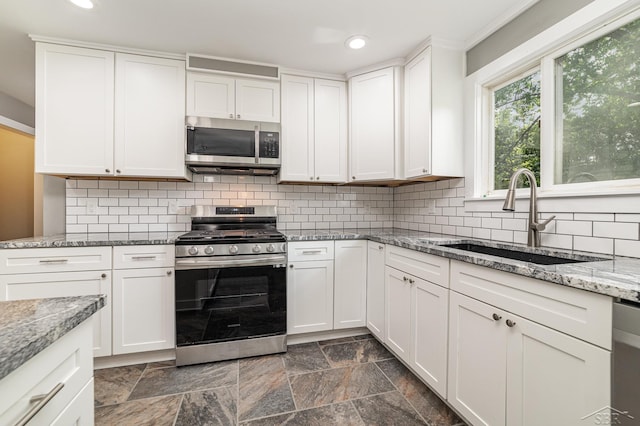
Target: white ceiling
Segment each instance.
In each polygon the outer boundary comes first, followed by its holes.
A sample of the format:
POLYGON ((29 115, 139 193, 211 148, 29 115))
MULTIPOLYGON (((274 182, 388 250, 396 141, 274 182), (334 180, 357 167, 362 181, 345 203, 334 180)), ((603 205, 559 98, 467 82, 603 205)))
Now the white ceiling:
POLYGON ((406 55, 428 36, 459 42, 468 47, 538 0, 96 0, 93 10, 82 10, 65 0, 1 0, 0 5, 0 91, 34 106, 34 45, 26 34, 31 34, 175 53, 195 53, 276 64, 289 68, 339 74, 378 62, 406 55), (345 39, 354 34, 366 34, 369 38, 369 46, 359 51, 347 50, 344 46, 345 39))

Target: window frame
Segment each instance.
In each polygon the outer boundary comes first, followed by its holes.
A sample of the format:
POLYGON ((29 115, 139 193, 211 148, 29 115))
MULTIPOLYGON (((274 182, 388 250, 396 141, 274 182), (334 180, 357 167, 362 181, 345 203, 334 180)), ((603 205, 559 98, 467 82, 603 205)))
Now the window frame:
MULTIPOLYGON (((540 181, 538 185, 538 194, 540 198, 581 197, 599 195, 640 194, 640 178, 602 181, 558 184, 554 183, 556 153, 556 139, 561 128, 557 124, 557 97, 562 88, 557 84, 556 59, 577 48, 610 33, 627 24, 640 18, 640 8, 635 1, 634 8, 621 11, 614 8, 593 15, 591 19, 577 18, 573 15, 582 15, 582 10, 567 18, 573 28, 567 30, 559 29, 563 21, 517 48, 521 60, 512 61, 513 51, 486 67, 489 71, 478 70, 474 83, 475 108, 481 113, 474 115, 474 125, 475 155, 472 200, 496 199, 505 197, 506 190, 494 190, 494 157, 495 156, 493 95, 494 91, 539 69, 541 90, 540 99, 541 124, 540 139, 540 181), (527 44, 532 44, 537 47, 533 52, 525 53, 527 44), (564 37, 553 39, 558 33, 564 33, 564 37), (541 44, 539 39, 548 40, 546 44, 541 44), (546 35, 555 31, 556 35, 546 35)), ((529 189, 519 188, 517 192, 518 197, 527 196, 529 189)), ((606 5, 594 5, 594 9, 607 9, 606 5)), ((594 13, 590 10, 587 15, 594 13)))

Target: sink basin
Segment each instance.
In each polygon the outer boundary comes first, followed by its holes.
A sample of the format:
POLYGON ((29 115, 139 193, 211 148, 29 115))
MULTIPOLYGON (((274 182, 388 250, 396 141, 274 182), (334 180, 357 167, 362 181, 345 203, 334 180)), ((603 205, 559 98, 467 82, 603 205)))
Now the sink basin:
POLYGON ((465 251, 469 251, 479 253, 516 260, 543 265, 552 265, 574 263, 598 261, 607 259, 583 256, 579 258, 565 257, 561 257, 527 252, 514 249, 500 248, 493 247, 470 243, 460 243, 458 244, 444 244, 440 247, 447 247, 465 251))

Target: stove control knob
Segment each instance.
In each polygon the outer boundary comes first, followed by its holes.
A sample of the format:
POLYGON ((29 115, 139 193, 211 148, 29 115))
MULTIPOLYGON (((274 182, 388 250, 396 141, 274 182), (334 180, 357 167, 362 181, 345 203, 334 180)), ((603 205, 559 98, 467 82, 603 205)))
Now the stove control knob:
POLYGON ((229 247, 229 252, 232 254, 237 254, 239 249, 237 245, 232 245, 230 246, 229 247))
POLYGON ((188 249, 188 253, 191 255, 195 255, 198 254, 198 248, 194 246, 193 246, 188 249))
POLYGON ((207 246, 204 251, 206 253, 204 254, 210 255, 214 253, 214 248, 211 246, 207 246))
POLYGON ((252 249, 253 252, 255 253, 259 253, 261 250, 261 246, 256 244, 252 249))
POLYGON ((275 247, 274 244, 269 244, 267 247, 267 251, 269 252, 273 252, 275 251, 275 247))
POLYGON ((287 249, 286 243, 283 243, 281 246, 281 251, 284 253, 286 253, 286 249, 287 249))

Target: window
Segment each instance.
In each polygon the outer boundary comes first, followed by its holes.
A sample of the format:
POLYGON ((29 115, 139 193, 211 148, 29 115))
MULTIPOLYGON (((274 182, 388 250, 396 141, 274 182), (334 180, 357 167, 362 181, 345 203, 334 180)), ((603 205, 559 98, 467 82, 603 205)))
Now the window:
POLYGON ((493 109, 494 129, 493 133, 494 147, 493 159, 494 163, 494 189, 507 189, 510 177, 517 169, 525 167, 533 171, 539 183, 540 175, 540 71, 532 73, 507 84, 493 91, 493 109))
POLYGON ((476 187, 476 194, 496 194, 507 188, 510 176, 519 168, 526 167, 534 172, 542 193, 576 194, 599 192, 613 193, 623 187, 627 191, 640 192, 640 9, 616 21, 591 30, 590 34, 570 43, 557 41, 555 46, 565 45, 536 59, 531 57, 521 62, 528 64, 528 68, 520 68, 520 75, 516 78, 496 80, 496 68, 487 71, 488 78, 483 82, 486 112, 482 135, 483 149, 481 179, 476 187))
POLYGON ((640 20, 636 20, 606 35, 572 50, 555 60, 557 93, 556 106, 556 150, 554 184, 640 178, 640 20))

